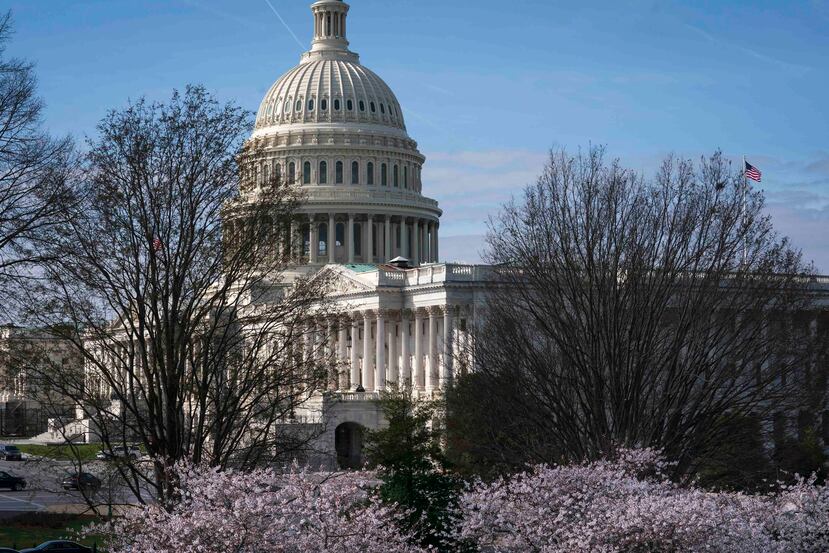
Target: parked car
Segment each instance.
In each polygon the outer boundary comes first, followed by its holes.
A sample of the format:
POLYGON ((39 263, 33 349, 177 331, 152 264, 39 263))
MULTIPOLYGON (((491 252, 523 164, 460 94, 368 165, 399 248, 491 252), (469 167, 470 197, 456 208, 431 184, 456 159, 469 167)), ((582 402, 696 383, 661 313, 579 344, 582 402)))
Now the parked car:
POLYGON ((18 491, 23 489, 26 487, 26 483, 25 479, 10 474, 4 471, 0 471, 0 488, 7 488, 13 491, 18 491))
POLYGON ((96 492, 101 486, 101 481, 93 475, 85 472, 81 472, 67 475, 62 482, 62 487, 66 490, 80 490, 86 492, 96 492))
POLYGON ((14 549, 2 547, 0 547, 0 553, 19 553, 19 551, 14 549))
POLYGON ((17 446, 13 445, 7 445, 3 444, 5 445, 0 445, 0 459, 11 461, 22 461, 22 452, 17 446))
POLYGON ((92 549, 74 542, 62 540, 55 540, 45 542, 34 548, 30 548, 21 550, 20 553, 39 553, 43 552, 78 553, 92 553, 92 549))
POLYGON ((113 447, 111 451, 106 450, 102 450, 95 455, 98 460, 109 460, 119 458, 129 458, 135 460, 142 458, 142 453, 139 447, 135 445, 126 447, 120 446, 113 447))

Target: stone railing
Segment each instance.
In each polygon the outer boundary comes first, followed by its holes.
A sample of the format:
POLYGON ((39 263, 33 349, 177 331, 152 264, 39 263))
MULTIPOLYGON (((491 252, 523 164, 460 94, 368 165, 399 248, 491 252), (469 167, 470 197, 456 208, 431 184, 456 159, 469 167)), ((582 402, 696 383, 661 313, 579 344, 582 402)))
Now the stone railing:
POLYGON ((491 268, 487 266, 475 265, 445 264, 429 264, 424 266, 406 271, 394 271, 379 269, 378 274, 378 285, 385 286, 399 287, 438 283, 443 282, 475 282, 492 280, 493 276, 491 268))
POLYGON ((336 187, 307 186, 302 188, 306 195, 307 208, 311 208, 314 203, 337 202, 352 201, 362 203, 370 202, 389 203, 404 203, 418 207, 438 208, 438 202, 413 191, 405 190, 390 190, 375 186, 348 187, 343 185, 336 187))
POLYGON ((342 401, 378 401, 380 398, 380 392, 374 391, 369 392, 338 392, 337 394, 338 398, 342 401))

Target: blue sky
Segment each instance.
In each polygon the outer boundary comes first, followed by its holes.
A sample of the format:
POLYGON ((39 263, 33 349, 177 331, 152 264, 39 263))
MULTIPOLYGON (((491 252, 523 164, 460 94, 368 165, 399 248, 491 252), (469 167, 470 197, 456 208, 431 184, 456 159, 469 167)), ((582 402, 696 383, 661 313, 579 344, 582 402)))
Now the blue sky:
MULTIPOLYGON (((577 148, 592 143, 605 145, 628 165, 648 173, 670 151, 692 159, 719 148, 737 161, 744 154, 764 172, 763 186, 777 227, 829 274, 829 1, 576 1, 352 0, 348 36, 361 61, 388 81, 404 108, 408 129, 427 157, 423 191, 439 200, 445 212, 442 222, 443 257, 474 262, 485 228, 485 218, 538 175, 549 147, 577 148)), ((5 0, 15 16, 16 32, 10 52, 36 61, 48 126, 58 134, 88 135, 107 110, 142 96, 161 100, 188 83, 202 83, 219 95, 254 111, 271 83, 296 64, 311 35, 310 0, 270 0, 300 44, 263 0, 5 0)))

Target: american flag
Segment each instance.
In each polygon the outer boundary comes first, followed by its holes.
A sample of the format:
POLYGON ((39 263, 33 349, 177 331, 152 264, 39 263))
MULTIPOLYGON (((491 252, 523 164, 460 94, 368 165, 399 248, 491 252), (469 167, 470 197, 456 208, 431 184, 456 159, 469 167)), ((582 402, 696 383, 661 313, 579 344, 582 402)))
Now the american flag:
POLYGON ((759 182, 761 181, 761 173, 758 169, 747 162, 745 162, 745 177, 753 180, 759 182))
POLYGON ((152 244, 153 250, 153 251, 157 253, 163 249, 163 245, 161 239, 157 237, 155 237, 152 244))

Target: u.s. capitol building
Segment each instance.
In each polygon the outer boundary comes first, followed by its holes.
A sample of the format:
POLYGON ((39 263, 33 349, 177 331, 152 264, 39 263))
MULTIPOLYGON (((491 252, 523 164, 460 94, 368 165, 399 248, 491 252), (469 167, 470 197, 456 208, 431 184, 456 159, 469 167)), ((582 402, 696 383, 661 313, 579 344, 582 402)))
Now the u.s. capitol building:
MULTIPOLYGON (((362 428, 375 428, 382 423, 378 405, 379 392, 391 384, 409 387, 418 397, 434 397, 470 365, 458 353, 467 349, 467 330, 482 300, 488 267, 439 263, 440 207, 425 194, 422 172, 425 158, 407 132, 402 109, 394 93, 380 77, 361 64, 346 38, 349 5, 340 0, 319 0, 312 5, 314 36, 310 50, 302 55, 300 63, 277 80, 263 98, 249 143, 256 159, 247 165, 255 183, 274 179, 301 187, 303 198, 293 229, 271 246, 293 254, 296 273, 327 271, 333 282, 323 315, 309 319, 304 350, 313 352, 320 338, 335 356, 339 370, 328 390, 297 410, 296 419, 302 423, 324 421, 325 431, 315 444, 321 452, 337 453, 341 465, 353 466, 359 462, 362 428)), ((225 226, 233 233, 232 219, 225 226)))

